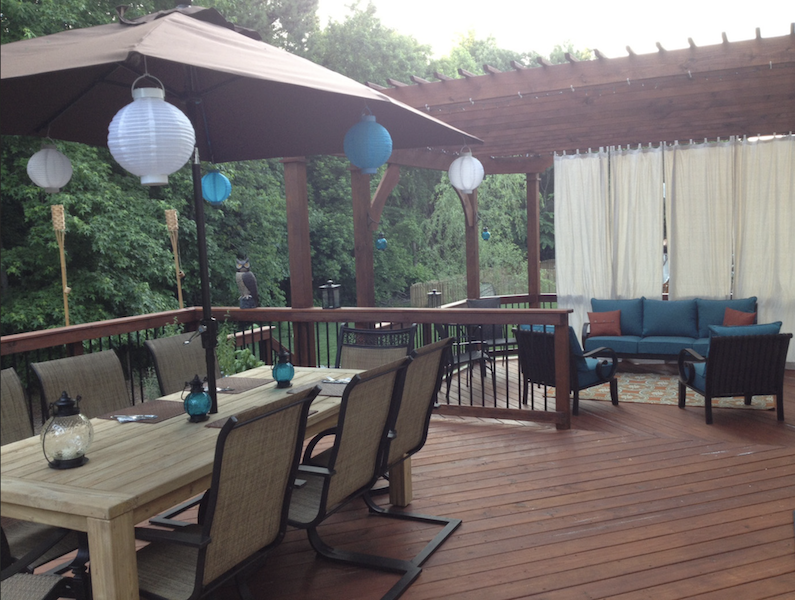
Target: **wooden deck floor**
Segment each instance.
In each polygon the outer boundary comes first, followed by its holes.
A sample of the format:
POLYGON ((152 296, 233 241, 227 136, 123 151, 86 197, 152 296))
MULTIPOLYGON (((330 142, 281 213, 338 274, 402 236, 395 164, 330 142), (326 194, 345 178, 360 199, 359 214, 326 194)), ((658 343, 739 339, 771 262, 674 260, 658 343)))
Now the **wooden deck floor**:
MULTIPOLYGON (((407 600, 434 599, 653 599, 754 600, 795 598, 795 371, 787 373, 786 423, 776 422, 774 412, 716 409, 714 426, 704 424, 703 409, 585 401, 569 432, 535 424, 435 416, 426 447, 414 459, 414 511, 462 518, 463 524, 425 565, 422 574, 403 596, 407 600)), ((316 558, 302 532, 292 530, 250 582, 256 600, 377 599, 396 581, 396 576, 338 565, 316 558)), ((320 530, 330 545, 408 558, 414 555, 437 529, 370 516, 359 502, 330 519, 320 530)), ((221 600, 238 598, 232 588, 221 591, 221 600)))

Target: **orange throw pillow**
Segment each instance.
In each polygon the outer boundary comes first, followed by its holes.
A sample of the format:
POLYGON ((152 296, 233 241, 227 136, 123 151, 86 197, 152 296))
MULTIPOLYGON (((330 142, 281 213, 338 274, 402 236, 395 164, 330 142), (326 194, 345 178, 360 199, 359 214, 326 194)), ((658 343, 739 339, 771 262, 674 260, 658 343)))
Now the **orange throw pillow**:
POLYGON ((588 313, 590 325, 590 336, 621 336, 620 321, 620 309, 613 311, 588 313))
POLYGON ((725 310, 723 326, 735 326, 752 325, 755 323, 756 313, 751 313, 740 311, 727 307, 725 310))

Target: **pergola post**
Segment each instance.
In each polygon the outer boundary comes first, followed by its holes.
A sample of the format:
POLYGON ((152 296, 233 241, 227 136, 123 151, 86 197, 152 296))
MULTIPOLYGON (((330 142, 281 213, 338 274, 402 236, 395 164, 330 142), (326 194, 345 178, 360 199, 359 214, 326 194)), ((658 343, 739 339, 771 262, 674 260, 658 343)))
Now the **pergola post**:
POLYGON ((540 202, 539 185, 540 177, 538 173, 526 173, 527 215, 527 251, 529 308, 540 308, 541 281, 540 272, 540 202))
POLYGON ((477 188, 472 193, 468 194, 456 189, 456 191, 462 203, 465 215, 465 242, 467 289, 467 298, 476 299, 480 297, 479 241, 480 237, 477 218, 478 212, 477 188))
MULTIPOLYGON (((306 159, 302 157, 283 159, 288 233, 288 245, 290 276, 291 306, 295 308, 311 308, 314 302, 313 295, 309 222, 306 159)), ((316 351, 310 323, 294 323, 294 335, 295 343, 293 359, 297 365, 312 366, 316 364, 316 351)))
POLYGON ((355 166, 351 171, 351 184, 353 211, 354 239, 355 265, 357 300, 357 307, 375 307, 374 267, 374 249, 369 220, 369 215, 371 203, 370 186, 370 175, 364 174, 355 166))

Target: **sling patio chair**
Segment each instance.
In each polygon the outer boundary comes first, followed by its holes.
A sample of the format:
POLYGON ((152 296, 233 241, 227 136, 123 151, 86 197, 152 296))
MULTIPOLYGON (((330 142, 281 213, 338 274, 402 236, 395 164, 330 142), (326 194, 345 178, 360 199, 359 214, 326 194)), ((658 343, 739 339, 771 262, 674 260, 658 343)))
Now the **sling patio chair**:
MULTIPOLYGON (((744 396, 746 406, 750 404, 754 395, 775 395, 777 421, 784 421, 783 393, 787 353, 792 334, 729 335, 713 335, 710 340, 708 354, 705 358, 692 349, 682 349, 678 359, 679 376, 678 393, 678 407, 686 408, 686 387, 704 396, 706 424, 713 424, 712 398, 744 396)), ((764 325, 753 325, 742 327, 721 327, 720 330, 743 329, 751 331, 764 325)))
POLYGON ((414 348, 417 326, 415 324, 407 328, 395 329, 380 328, 376 329, 359 329, 346 326, 342 326, 338 334, 338 344, 335 368, 366 370, 392 362, 408 355, 414 348))
MULTIPOLYGON (((144 345, 152 356, 161 396, 184 390, 187 385, 197 374, 201 380, 207 375, 207 367, 206 352, 202 345, 201 338, 194 332, 146 340, 144 345)), ((216 382, 221 378, 220 369, 216 358, 215 363, 216 382)))
POLYGON ((228 419, 218 437, 210 489, 206 492, 199 523, 176 531, 136 527, 136 539, 152 542, 137 552, 139 583, 142 596, 175 600, 193 599, 207 596, 233 578, 243 599, 253 599, 246 582, 246 577, 284 537, 291 494, 303 443, 309 406, 321 389, 316 386, 275 402, 251 409, 228 419))
MULTIPOLYGON (((0 533, 2 537, 2 548, 0 552, 0 576, 3 598, 34 598, 61 597, 47 595, 49 591, 68 597, 84 597, 88 584, 84 555, 79 554, 78 559, 52 572, 35 576, 31 574, 34 569, 69 553, 80 547, 80 533, 68 529, 3 517, 0 533), (74 578, 67 581, 59 574, 73 569, 74 578)), ((34 433, 24 389, 13 367, 0 371, 0 403, 2 410, 0 422, 0 439, 3 445, 32 437, 34 433)))
MULTIPOLYGON (((432 413, 436 404, 453 339, 447 338, 414 350, 410 355, 412 360, 407 368, 400 405, 395 427, 395 437, 391 440, 386 464, 382 476, 388 480, 387 470, 397 466, 409 459, 423 447, 427 438, 432 413)), ((459 519, 425 515, 382 507, 376 504, 373 495, 381 490, 370 489, 362 497, 372 513, 380 516, 443 525, 442 529, 411 562, 420 567, 440 545, 452 534, 462 521, 459 519)))
MULTIPOLYGON (((555 387, 556 369, 554 339, 554 326, 532 326, 532 328, 515 328, 513 332, 517 339, 520 374, 520 380, 523 384, 523 404, 528 404, 528 391, 534 385, 545 385, 545 404, 546 402, 546 387, 555 387)), ((612 349, 603 347, 584 353, 573 328, 569 326, 569 384, 573 396, 572 415, 579 415, 579 391, 601 384, 609 383, 612 405, 618 405, 618 389, 616 375, 618 360, 616 354, 612 349)), ((534 402, 531 398, 531 409, 534 402)))
POLYGON ((99 416, 132 405, 130 394, 127 388, 121 362, 113 349, 87 354, 30 364, 39 381, 43 414, 47 415, 49 405, 57 401, 65 390, 73 399, 82 398, 79 404, 80 412, 88 418, 99 416))
POLYGON ((384 471, 399 407, 407 364, 412 360, 407 357, 353 376, 343 393, 337 427, 317 435, 307 447, 297 473, 303 483, 293 491, 288 521, 291 526, 306 530, 311 547, 321 556, 339 562, 398 574, 402 577, 392 587, 382 599, 394 599, 401 595, 420 574, 421 568, 411 561, 333 548, 320 538, 318 528, 327 518, 348 503, 365 494, 384 471), (319 454, 316 460, 313 455, 317 442, 327 435, 333 435, 333 443, 330 449, 319 454))

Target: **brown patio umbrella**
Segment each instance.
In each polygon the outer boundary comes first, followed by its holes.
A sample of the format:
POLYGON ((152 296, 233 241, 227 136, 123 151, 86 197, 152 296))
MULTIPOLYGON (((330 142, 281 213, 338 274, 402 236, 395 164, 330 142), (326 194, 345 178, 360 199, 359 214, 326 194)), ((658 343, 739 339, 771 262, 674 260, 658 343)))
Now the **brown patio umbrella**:
MULTIPOLYGON (((29 135, 107 146, 108 125, 117 111, 131 102, 131 85, 145 72, 157 78, 165 88, 166 100, 186 113, 194 125, 199 156, 214 163, 280 157, 343 153, 344 135, 366 109, 390 132, 394 149, 449 145, 457 147, 480 140, 350 79, 307 60, 263 43, 256 33, 229 24, 215 9, 185 6, 129 21, 120 11, 119 22, 0 45, 0 73, 2 81, 0 134, 29 135)), ((203 311, 203 345, 207 349, 208 383, 216 413, 214 364, 215 326, 211 312, 199 160, 194 160, 193 174, 203 311)))

